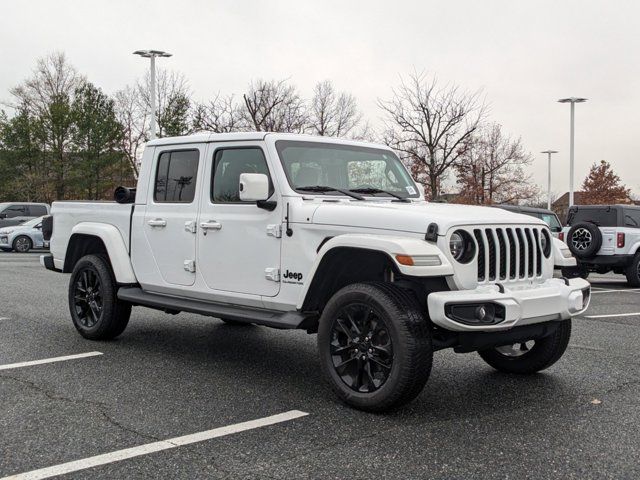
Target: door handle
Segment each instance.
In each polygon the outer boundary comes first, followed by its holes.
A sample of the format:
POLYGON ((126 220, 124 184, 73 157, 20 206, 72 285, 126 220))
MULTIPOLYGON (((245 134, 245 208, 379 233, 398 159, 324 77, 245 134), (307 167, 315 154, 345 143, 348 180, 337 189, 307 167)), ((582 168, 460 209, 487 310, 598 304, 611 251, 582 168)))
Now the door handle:
POLYGON ((210 221, 206 222, 202 222, 200 223, 200 227, 206 232, 206 230, 221 230, 222 228, 222 224, 216 221, 210 221))
POLYGON ((150 220, 146 223, 152 227, 165 227, 167 223, 165 220, 161 219, 157 218, 159 219, 150 220))

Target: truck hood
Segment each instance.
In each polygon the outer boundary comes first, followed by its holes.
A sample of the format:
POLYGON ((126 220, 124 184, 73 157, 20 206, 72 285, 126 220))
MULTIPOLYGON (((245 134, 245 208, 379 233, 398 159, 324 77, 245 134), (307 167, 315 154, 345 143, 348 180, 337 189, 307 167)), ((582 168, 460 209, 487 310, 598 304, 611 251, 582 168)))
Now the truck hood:
POLYGON ((450 227, 466 225, 488 225, 511 224, 546 225, 543 221, 533 217, 497 208, 451 204, 443 204, 423 202, 404 203, 394 202, 377 202, 373 201, 359 202, 350 202, 323 203, 315 211, 312 218, 313 224, 338 225, 418 233, 425 234, 429 224, 434 223, 438 224, 440 234, 444 234, 450 227))

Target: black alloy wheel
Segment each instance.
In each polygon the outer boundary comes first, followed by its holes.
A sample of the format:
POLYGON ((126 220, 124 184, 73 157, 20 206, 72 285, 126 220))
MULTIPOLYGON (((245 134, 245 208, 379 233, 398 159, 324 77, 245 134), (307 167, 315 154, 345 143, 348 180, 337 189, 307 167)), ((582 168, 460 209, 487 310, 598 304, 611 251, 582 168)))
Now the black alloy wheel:
POLYGON ((97 324, 101 317, 103 309, 103 294, 101 281, 95 269, 88 266, 81 270, 76 277, 75 282, 74 303, 73 307, 76 313, 77 319, 82 326, 86 328, 92 328, 97 324))
POLYGON ((376 391, 386 382, 393 364, 393 343, 384 319, 368 305, 361 303, 353 303, 344 306, 340 309, 331 329, 330 338, 330 349, 333 366, 337 374, 348 387, 357 392, 364 393, 370 393, 376 391))

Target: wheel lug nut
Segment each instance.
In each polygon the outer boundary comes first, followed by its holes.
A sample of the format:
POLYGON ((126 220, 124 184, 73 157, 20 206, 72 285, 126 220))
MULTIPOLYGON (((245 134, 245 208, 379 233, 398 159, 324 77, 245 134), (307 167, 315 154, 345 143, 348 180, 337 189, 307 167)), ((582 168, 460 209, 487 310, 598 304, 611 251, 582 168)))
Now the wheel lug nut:
POLYGON ((373 349, 369 349, 368 351, 369 353, 373 353, 373 349))

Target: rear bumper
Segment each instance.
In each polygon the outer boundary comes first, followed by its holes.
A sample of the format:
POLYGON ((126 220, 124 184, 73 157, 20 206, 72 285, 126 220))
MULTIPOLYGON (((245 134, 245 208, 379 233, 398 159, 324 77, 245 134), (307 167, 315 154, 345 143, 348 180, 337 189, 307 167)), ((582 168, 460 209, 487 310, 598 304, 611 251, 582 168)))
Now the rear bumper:
POLYGON ((45 254, 40 256, 40 264, 46 268, 46 269, 58 272, 61 272, 62 270, 56 267, 54 262, 54 258, 52 254, 45 254))
POLYGON ((494 285, 481 286, 473 290, 447 291, 430 293, 428 297, 429 316, 436 325, 447 330, 463 332, 487 332, 505 330, 520 326, 536 324, 556 320, 566 320, 586 310, 590 299, 590 283, 580 278, 568 280, 552 278, 538 284, 520 285, 505 287, 494 285), (486 307, 486 310, 496 310, 495 321, 488 323, 477 319, 458 316, 453 314, 452 308, 463 307, 456 311, 473 312, 475 308, 486 307))

